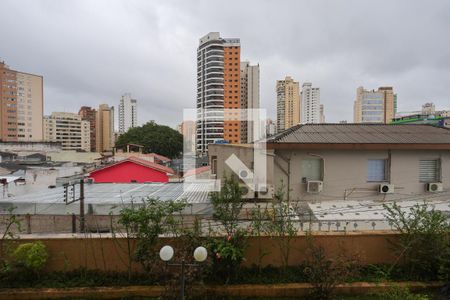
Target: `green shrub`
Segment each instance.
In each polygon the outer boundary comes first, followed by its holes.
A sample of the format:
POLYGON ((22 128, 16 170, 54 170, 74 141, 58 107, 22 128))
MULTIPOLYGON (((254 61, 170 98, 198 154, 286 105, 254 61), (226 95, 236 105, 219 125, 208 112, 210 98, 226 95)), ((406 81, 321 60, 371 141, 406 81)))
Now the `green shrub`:
POLYGON ((404 209, 396 203, 390 205, 383 205, 387 212, 386 217, 394 229, 400 232, 400 237, 399 241, 394 243, 399 260, 411 279, 428 280, 449 280, 450 268, 450 228, 447 222, 446 216, 441 212, 436 210, 431 206, 426 203, 415 205, 408 210, 404 209))
POLYGON ((34 272, 39 272, 45 265, 47 261, 49 256, 47 250, 45 246, 42 242, 38 241, 38 242, 29 243, 25 243, 20 245, 16 248, 12 254, 13 257, 16 261, 17 266, 25 268, 34 272))
POLYGON ((425 295, 415 294, 411 293, 411 291, 407 288, 394 285, 390 287, 385 291, 379 294, 383 300, 427 300, 430 298, 429 297, 425 295))

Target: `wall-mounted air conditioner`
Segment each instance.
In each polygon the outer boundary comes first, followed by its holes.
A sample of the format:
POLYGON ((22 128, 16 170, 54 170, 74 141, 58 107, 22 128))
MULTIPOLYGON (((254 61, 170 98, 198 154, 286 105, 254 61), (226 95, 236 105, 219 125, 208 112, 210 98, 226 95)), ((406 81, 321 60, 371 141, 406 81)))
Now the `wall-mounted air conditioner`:
POLYGON ((254 199, 255 197, 255 190, 250 188, 250 187, 244 184, 241 184, 239 185, 242 192, 242 198, 245 199, 254 199))
POLYGON ((443 184, 439 182, 434 182, 436 183, 427 183, 426 186, 426 190, 429 192, 442 192, 443 190, 443 184))
POLYGON ((257 190, 257 198, 260 199, 273 199, 274 195, 274 187, 273 185, 265 184, 259 184, 257 190))
POLYGON ((392 184, 380 184, 379 189, 379 193, 384 194, 390 194, 394 193, 394 185, 392 184))
POLYGON ((320 193, 323 189, 323 182, 321 181, 307 181, 307 192, 310 193, 320 193))

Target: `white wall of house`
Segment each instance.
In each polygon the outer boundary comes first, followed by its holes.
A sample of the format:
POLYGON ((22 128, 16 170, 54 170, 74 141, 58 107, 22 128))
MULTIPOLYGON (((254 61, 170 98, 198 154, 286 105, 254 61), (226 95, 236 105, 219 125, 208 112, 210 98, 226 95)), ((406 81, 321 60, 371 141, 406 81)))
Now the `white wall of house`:
MULTIPOLYGON (((450 189, 450 151, 424 150, 302 150, 289 151, 285 150, 275 150, 275 155, 269 153, 267 158, 268 166, 268 184, 275 184, 276 188, 281 187, 281 181, 286 189, 288 184, 288 165, 286 160, 290 160, 290 173, 289 180, 290 200, 297 201, 301 200, 308 201, 316 201, 354 199, 388 200, 409 198, 415 195, 424 195, 425 198, 436 195, 425 190, 426 183, 419 180, 419 160, 440 160, 440 174, 436 181, 442 181, 444 189, 450 189), (306 188, 305 175, 302 170, 302 161, 309 159, 323 159, 323 165, 322 178, 323 182, 323 192, 316 194, 307 193, 306 188), (369 181, 368 174, 369 169, 368 160, 378 160, 386 159, 386 176, 385 181, 369 181), (381 183, 391 183, 395 186, 393 194, 380 194, 377 189, 381 183)), ((212 157, 217 157, 217 178, 221 178, 225 172, 231 175, 231 170, 225 165, 225 160, 233 153, 241 159, 247 167, 252 167, 253 156, 252 149, 248 148, 228 145, 215 145, 210 148, 210 163, 212 157)))

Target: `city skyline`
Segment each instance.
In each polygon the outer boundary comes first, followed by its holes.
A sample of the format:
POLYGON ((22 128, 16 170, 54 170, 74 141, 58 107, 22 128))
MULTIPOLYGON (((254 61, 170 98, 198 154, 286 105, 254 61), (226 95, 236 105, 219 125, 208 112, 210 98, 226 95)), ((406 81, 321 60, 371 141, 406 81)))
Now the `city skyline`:
POLYGON ((243 9, 232 13, 234 23, 227 18, 210 13, 216 8, 227 12, 232 8, 224 4, 210 5, 206 2, 185 3, 181 2, 155 2, 151 4, 143 2, 69 2, 64 5, 43 1, 31 1, 26 5, 12 1, 6 1, 1 5, 11 13, 1 20, 0 32, 6 41, 0 47, 0 56, 11 68, 44 75, 45 115, 55 111, 76 112, 81 105, 116 104, 117 96, 130 89, 140 100, 140 125, 149 119, 173 127, 182 119, 182 108, 193 108, 195 104, 195 60, 198 38, 211 31, 219 31, 222 35, 240 38, 246 54, 241 59, 259 63, 261 71, 261 108, 268 108, 268 115, 275 120, 276 96, 273 90, 277 79, 290 75, 302 82, 312 82, 321 89, 321 102, 326 106, 327 122, 352 121, 355 90, 358 86, 393 86, 398 94, 399 111, 417 110, 424 102, 434 102, 438 109, 444 109, 448 99, 445 83, 450 81, 449 52, 444 37, 448 22, 449 2, 437 1, 432 7, 423 3, 397 2, 389 5, 390 10, 385 10, 382 2, 360 3, 355 2, 325 3, 290 2, 292 9, 276 16, 271 14, 271 22, 266 21, 266 16, 277 7, 277 2, 260 3, 261 14, 248 15, 245 10, 256 3, 240 3, 243 9), (289 18, 296 10, 309 12, 311 18, 289 18), (40 38, 33 36, 25 29, 31 26, 46 34, 40 38), (130 21, 124 26, 114 23, 109 15, 130 21), (89 8, 104 12, 97 16, 85 15, 89 8), (371 26, 381 12, 387 20, 371 26), (22 16, 25 23, 15 27, 16 14, 22 16), (120 39, 110 39, 112 32, 124 33, 120 39), (171 89, 168 82, 177 82, 177 89, 171 89), (14 35, 6 30, 12 26, 16 28, 14 35), (403 17, 401 24, 395 21, 399 14, 403 17), (58 26, 47 26, 57 18, 58 26), (82 39, 89 42, 89 47, 83 47, 82 39), (427 36, 427 43, 421 43, 422 36, 427 36), (32 56, 27 53, 31 47, 35 50, 32 56), (245 27, 235 25, 247 20, 245 27), (418 23, 416 13, 422 15, 418 23), (193 21, 196 15, 204 16, 193 21), (71 19, 64 20, 70 13, 71 19))

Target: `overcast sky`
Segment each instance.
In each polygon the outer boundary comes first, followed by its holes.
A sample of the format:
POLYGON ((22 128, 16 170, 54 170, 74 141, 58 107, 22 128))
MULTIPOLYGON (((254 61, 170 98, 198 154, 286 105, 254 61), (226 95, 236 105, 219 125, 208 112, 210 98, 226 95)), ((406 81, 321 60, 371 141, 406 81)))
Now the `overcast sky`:
POLYGON ((196 50, 199 38, 211 31, 219 31, 223 37, 236 37, 241 39, 241 59, 260 64, 261 80, 261 104, 274 119, 276 107, 275 81, 289 75, 301 83, 308 81, 321 88, 321 101, 325 106, 326 121, 353 120, 353 103, 358 85, 370 89, 388 85, 393 86, 398 96, 399 111, 419 110, 423 102, 434 102, 438 109, 450 108, 450 1, 379 1, 334 1, 274 1, 233 1, 186 1, 129 1, 75 1, 1 0, 0 5, 0 56, 11 68, 44 76, 45 112, 60 111, 77 112, 81 105, 96 106, 103 102, 117 107, 121 94, 129 91, 138 101, 138 119, 141 124, 149 120, 173 126, 182 121, 182 108, 194 108, 196 99, 196 50))

